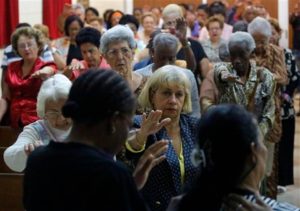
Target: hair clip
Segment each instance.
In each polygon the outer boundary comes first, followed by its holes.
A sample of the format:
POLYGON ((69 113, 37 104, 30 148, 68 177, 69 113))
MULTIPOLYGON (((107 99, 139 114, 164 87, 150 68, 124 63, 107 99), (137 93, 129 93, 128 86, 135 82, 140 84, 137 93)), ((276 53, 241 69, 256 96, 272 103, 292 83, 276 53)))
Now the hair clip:
POLYGON ((201 164, 205 169, 206 165, 206 159, 204 151, 205 150, 199 149, 199 147, 197 147, 193 149, 191 155, 191 160, 192 164, 196 167, 200 165, 201 164))

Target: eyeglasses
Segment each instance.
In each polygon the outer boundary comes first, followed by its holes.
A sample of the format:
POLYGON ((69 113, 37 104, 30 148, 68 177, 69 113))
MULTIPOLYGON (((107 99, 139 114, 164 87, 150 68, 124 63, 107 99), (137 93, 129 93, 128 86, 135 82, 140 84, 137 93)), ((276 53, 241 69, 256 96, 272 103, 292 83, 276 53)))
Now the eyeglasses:
POLYGON ((34 42, 30 42, 26 43, 22 43, 18 44, 18 48, 23 50, 27 48, 31 48, 36 46, 36 43, 34 42))
POLYGON ((45 116, 49 119, 56 120, 62 117, 63 117, 62 112, 60 111, 47 111, 45 114, 45 116))
POLYGON ((125 48, 118 49, 114 49, 108 50, 106 54, 107 54, 108 57, 112 58, 116 58, 119 54, 120 53, 124 56, 126 56, 127 57, 131 55, 131 53, 132 49, 124 47, 125 48))

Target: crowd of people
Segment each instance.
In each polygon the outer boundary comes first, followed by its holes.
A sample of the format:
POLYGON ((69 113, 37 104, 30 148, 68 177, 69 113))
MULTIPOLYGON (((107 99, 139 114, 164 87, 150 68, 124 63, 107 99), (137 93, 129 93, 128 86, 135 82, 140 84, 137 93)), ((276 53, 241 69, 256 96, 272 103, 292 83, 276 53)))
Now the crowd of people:
MULTIPOLYGON (((232 6, 223 1, 215 1, 209 4, 201 4, 196 8, 187 4, 170 4, 162 8, 134 8, 133 15, 117 10, 107 10, 101 18, 95 7, 84 8, 81 4, 68 5, 58 19, 57 26, 63 36, 51 41, 47 26, 40 24, 31 26, 27 23, 19 23, 11 37, 11 44, 5 48, 3 60, 1 64, 2 72, 0 108, 0 120, 2 125, 9 125, 20 132, 16 142, 4 152, 4 160, 7 166, 14 171, 24 173, 23 205, 26 210, 174 210, 279 210, 296 211, 300 209, 288 203, 276 201, 278 188, 294 184, 293 159, 296 112, 293 103, 293 96, 300 83, 299 36, 294 36, 294 51, 280 46, 281 28, 277 20, 271 17, 263 6, 255 1, 238 1, 232 6)), ((299 34, 300 12, 295 10, 290 19, 295 34, 299 34)))

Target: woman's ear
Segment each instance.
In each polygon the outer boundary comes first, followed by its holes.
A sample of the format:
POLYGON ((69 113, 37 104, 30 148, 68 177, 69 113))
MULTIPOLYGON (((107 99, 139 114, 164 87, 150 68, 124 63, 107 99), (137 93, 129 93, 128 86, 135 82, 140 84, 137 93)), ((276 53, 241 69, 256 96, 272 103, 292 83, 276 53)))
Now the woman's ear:
POLYGON ((117 122, 119 118, 118 112, 117 114, 116 112, 113 116, 108 119, 107 124, 107 131, 109 135, 112 135, 116 133, 116 128, 117 122))

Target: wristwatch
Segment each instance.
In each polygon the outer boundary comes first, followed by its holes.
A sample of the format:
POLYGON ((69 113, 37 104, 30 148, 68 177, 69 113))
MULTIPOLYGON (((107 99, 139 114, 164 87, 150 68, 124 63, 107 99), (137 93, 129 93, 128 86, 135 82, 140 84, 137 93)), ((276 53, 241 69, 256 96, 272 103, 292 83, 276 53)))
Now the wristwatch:
POLYGON ((191 47, 191 43, 192 42, 188 41, 187 40, 186 45, 182 45, 183 48, 186 48, 191 47))

